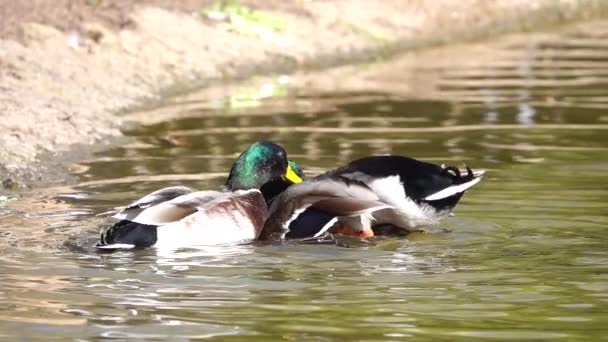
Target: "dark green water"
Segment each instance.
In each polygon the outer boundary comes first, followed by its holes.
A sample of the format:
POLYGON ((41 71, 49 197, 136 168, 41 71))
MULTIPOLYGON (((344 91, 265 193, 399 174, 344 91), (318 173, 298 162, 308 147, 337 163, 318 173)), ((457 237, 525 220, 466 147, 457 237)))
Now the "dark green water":
POLYGON ((405 56, 387 63, 317 75, 295 75, 291 85, 281 86, 274 80, 260 80, 171 99, 164 107, 130 116, 158 121, 129 131, 135 142, 103 153, 74 167, 80 185, 50 189, 0 207, 0 339, 115 339, 180 340, 210 338, 226 340, 379 341, 412 339, 424 341, 521 340, 595 341, 608 339, 608 80, 608 25, 600 23, 553 34, 525 36, 478 46, 460 46, 405 56), (235 156, 251 142, 263 139, 278 141, 311 174, 369 154, 395 153, 437 162, 489 169, 487 177, 464 196, 453 216, 439 225, 452 231, 445 234, 414 234, 409 237, 350 243, 347 247, 302 245, 221 247, 159 255, 153 250, 99 255, 85 250, 96 237, 99 225, 109 221, 103 212, 163 186, 183 184, 200 188, 220 187, 235 156))

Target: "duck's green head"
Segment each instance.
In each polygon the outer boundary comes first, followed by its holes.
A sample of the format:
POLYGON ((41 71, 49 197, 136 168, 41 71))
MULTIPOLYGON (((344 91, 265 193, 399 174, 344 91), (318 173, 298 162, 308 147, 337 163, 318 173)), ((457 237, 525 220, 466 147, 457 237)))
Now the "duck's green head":
POLYGON ((249 146, 237 159, 231 169, 226 185, 229 190, 250 189, 261 189, 266 183, 284 183, 288 185, 301 182, 302 178, 297 174, 303 175, 301 169, 294 163, 288 161, 286 152, 282 147, 271 142, 257 142, 249 146), (296 170, 290 165, 294 165, 297 169, 296 170))

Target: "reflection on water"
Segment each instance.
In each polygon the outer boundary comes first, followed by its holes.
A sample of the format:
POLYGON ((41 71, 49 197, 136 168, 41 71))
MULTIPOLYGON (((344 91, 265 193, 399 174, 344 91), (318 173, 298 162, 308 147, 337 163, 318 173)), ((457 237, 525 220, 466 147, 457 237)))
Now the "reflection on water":
POLYGON ((323 75, 295 75, 290 83, 262 81, 215 88, 169 100, 166 105, 150 111, 130 114, 130 118, 148 123, 129 132, 135 142, 100 154, 74 168, 82 183, 72 188, 54 188, 2 206, 0 254, 0 337, 7 339, 48 337, 94 339, 104 338, 179 339, 219 337, 223 339, 366 340, 470 340, 474 338, 572 340, 600 340, 608 334, 608 271, 607 204, 608 140, 607 23, 594 23, 555 34, 529 35, 482 46, 461 46, 408 55, 384 64, 334 70, 323 75), (153 250, 99 254, 90 251, 100 226, 107 223, 106 211, 149 191, 176 183, 201 188, 220 187, 235 156, 253 141, 262 139, 278 140, 310 175, 368 154, 397 153, 433 161, 468 165, 491 170, 485 180, 462 199, 454 216, 440 225, 450 233, 414 234, 404 239, 345 240, 343 246, 277 245, 246 245, 160 254, 153 250))

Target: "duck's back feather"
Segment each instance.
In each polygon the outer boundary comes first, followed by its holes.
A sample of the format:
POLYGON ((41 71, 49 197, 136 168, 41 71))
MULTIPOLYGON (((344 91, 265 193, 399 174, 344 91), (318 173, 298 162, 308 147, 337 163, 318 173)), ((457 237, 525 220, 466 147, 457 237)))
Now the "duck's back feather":
POLYGON ((115 218, 121 220, 134 220, 140 213, 146 209, 196 191, 192 189, 182 186, 175 186, 161 189, 153 192, 133 202, 124 208, 118 213, 113 216, 115 218))

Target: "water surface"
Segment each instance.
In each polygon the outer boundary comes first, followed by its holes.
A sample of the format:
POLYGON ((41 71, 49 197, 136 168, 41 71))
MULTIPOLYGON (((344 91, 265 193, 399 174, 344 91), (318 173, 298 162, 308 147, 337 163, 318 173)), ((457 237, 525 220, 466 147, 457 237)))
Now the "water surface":
POLYGON ((48 338, 94 340, 107 338, 261 340, 447 340, 605 340, 608 335, 608 183, 605 178, 608 171, 608 23, 599 22, 548 34, 530 34, 479 45, 464 45, 406 55, 389 62, 285 79, 263 79, 217 87, 167 100, 164 106, 128 116, 146 125, 129 130, 134 142, 102 153, 72 168, 81 181, 77 186, 47 189, 0 207, 0 227, 0 338, 10 340, 48 338), (251 245, 190 250, 160 255, 153 250, 96 255, 89 250, 101 225, 108 223, 107 211, 160 187, 182 184, 199 188, 217 188, 223 183, 232 161, 249 143, 265 138, 281 143, 310 175, 369 154, 397 153, 435 162, 489 169, 488 176, 463 197, 453 216, 439 225, 450 233, 413 234, 405 238, 345 242, 342 246, 280 245, 251 245))

